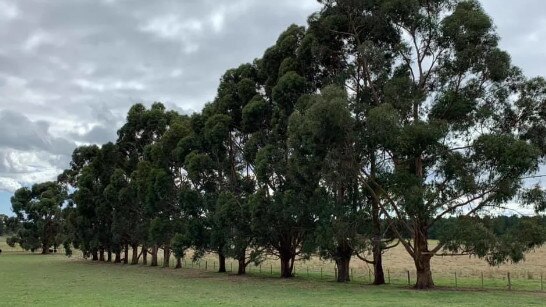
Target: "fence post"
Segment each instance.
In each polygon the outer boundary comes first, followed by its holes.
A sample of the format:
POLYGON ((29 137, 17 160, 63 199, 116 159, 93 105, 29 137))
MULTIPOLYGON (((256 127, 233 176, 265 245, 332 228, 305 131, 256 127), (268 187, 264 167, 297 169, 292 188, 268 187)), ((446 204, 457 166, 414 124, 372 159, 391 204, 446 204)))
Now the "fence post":
POLYGON ((205 270, 207 270, 208 265, 208 261, 205 261, 205 270))
POLYGON ((483 289, 484 287, 484 274, 485 273, 481 272, 481 285, 483 289))
POLYGON ((457 272, 454 273, 455 279, 455 288, 459 287, 458 286, 457 279, 457 272))
POLYGON ((508 289, 511 290, 512 290, 511 280, 510 273, 510 272, 507 273, 508 283, 508 289))
POLYGON ((233 264, 234 263, 230 262, 230 272, 233 272, 233 264))
POLYGON ((410 278, 410 272, 408 269, 407 274, 408 285, 409 287, 411 283, 410 278))
POLYGON ((213 270, 216 270, 216 263, 214 260, 213 265, 213 270))
POLYGON ((390 269, 387 269, 388 281, 389 284, 391 284, 390 269))

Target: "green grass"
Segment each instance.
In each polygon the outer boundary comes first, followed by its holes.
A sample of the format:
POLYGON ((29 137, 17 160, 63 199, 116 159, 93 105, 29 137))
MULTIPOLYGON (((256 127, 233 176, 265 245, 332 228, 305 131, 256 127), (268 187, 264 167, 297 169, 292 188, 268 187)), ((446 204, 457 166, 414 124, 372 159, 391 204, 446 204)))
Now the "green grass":
POLYGON ((297 306, 332 305, 410 306, 467 305, 483 306, 516 305, 533 305, 542 306, 546 300, 546 293, 490 290, 486 291, 453 290, 441 289, 430 291, 414 291, 399 285, 376 287, 361 283, 339 284, 329 281, 302 277, 289 280, 283 280, 255 272, 249 277, 240 277, 228 274, 220 274, 197 269, 184 269, 180 270, 100 263, 75 259, 69 259, 61 255, 36 255, 5 249, 5 244, 0 244, 4 252, 0 257, 0 305, 56 305, 67 306, 82 305, 89 306, 130 305, 229 305, 248 305, 252 306, 267 305, 297 306))

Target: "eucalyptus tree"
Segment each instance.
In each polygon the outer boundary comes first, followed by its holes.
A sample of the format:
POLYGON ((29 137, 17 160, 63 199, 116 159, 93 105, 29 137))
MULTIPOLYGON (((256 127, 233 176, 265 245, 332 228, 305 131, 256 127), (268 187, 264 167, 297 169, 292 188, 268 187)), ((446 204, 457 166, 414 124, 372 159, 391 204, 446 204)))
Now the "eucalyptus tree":
POLYGON ((98 250, 92 248, 92 242, 97 243, 96 213, 94 209, 94 205, 95 193, 101 193, 94 188, 96 188, 93 174, 93 166, 99 155, 100 148, 95 145, 77 147, 73 152, 71 161, 68 169, 58 176, 58 182, 62 184, 68 191, 73 190, 67 197, 67 208, 65 208, 66 222, 65 228, 67 245, 72 245, 82 251, 84 257, 88 257, 91 253, 93 260, 98 260, 98 250))
MULTIPOLYGON (((354 135, 355 149, 354 157, 357 163, 370 171, 364 180, 376 180, 380 176, 382 151, 377 140, 368 131, 367 118, 370 110, 382 104, 383 95, 376 90, 372 92, 370 88, 382 88, 387 78, 390 68, 384 64, 394 57, 394 48, 400 41, 400 37, 382 8, 387 1, 352 1, 348 0, 332 1, 320 1, 324 7, 309 19, 309 35, 312 39, 314 59, 323 68, 317 77, 322 83, 343 86, 350 94, 349 106, 354 118, 354 135), (364 48, 370 45, 377 46, 383 53, 370 55, 364 48)), ((374 284, 385 284, 382 260, 382 253, 392 238, 383 234, 389 233, 385 226, 380 208, 381 197, 375 197, 359 184, 360 197, 365 200, 366 209, 369 213, 371 225, 360 225, 368 228, 373 258, 370 262, 374 267, 374 284)))
POLYGON ((289 132, 289 142, 293 155, 291 162, 292 167, 297 175, 294 180, 300 181, 304 185, 316 186, 315 206, 314 211, 318 219, 318 225, 315 238, 321 256, 335 261, 338 271, 337 278, 338 282, 345 282, 350 280, 349 264, 352 257, 366 250, 369 240, 369 213, 362 198, 362 192, 358 184, 358 163, 355 156, 354 127, 354 121, 349 108, 347 93, 344 88, 331 86, 321 90, 320 94, 312 95, 300 105, 290 118, 289 132))
POLYGON ((55 249, 63 242, 62 225, 62 209, 67 197, 67 192, 65 188, 56 182, 43 182, 45 183, 35 184, 30 188, 24 187, 17 190, 11 198, 12 210, 15 214, 20 224, 20 226, 16 234, 6 241, 13 247, 17 242, 23 249, 34 251, 41 249, 41 254, 49 254, 51 246, 55 249))
MULTIPOLYGON (((131 210, 138 219, 138 231, 135 230, 132 243, 135 252, 139 245, 143 245, 143 254, 147 252, 148 231, 147 227, 151 221, 155 216, 145 211, 146 201, 146 193, 139 193, 138 187, 139 183, 132 180, 134 178, 142 175, 142 171, 138 174, 133 174, 139 167, 139 163, 144 161, 146 147, 151 145, 157 142, 167 130, 170 121, 175 114, 174 112, 166 112, 164 105, 160 103, 154 103, 148 110, 143 104, 136 104, 131 107, 127 115, 126 123, 118 130, 118 139, 116 143, 121 154, 121 164, 120 168, 124 173, 123 178, 126 182, 127 186, 125 190, 119 190, 121 194, 117 197, 127 197, 127 199, 119 201, 129 205, 131 210)), ((152 247, 152 265, 158 265, 153 260, 157 258, 158 247, 154 245, 152 247)), ((125 242, 125 250, 128 249, 129 242, 125 242)), ((124 219, 120 212, 117 216, 121 219, 124 219)), ((121 221, 118 224, 122 225, 126 223, 121 221)), ((115 199, 112 194, 111 199, 115 199)))
MULTIPOLYGON (((245 120, 249 119, 247 106, 258 104, 263 101, 259 94, 259 72, 256 64, 243 64, 237 68, 228 70, 221 79, 216 99, 210 106, 211 114, 205 122, 204 131, 205 142, 207 146, 206 151, 211 158, 216 175, 218 196, 214 207, 211 211, 211 224, 214 230, 212 238, 221 242, 222 252, 227 256, 235 258, 239 263, 238 274, 245 274, 247 265, 252 261, 257 263, 260 259, 261 248, 255 245, 255 239, 251 230, 251 218, 250 208, 248 203, 249 197, 255 190, 256 181, 252 171, 254 162, 245 159, 245 148, 250 141, 252 135, 245 120)), ((260 117, 251 119, 259 121, 260 117)))
POLYGON ((185 171, 178 155, 178 143, 192 133, 189 118, 171 112, 167 129, 158 141, 146 148, 145 161, 140 163, 147 163, 150 168, 145 179, 141 177, 140 189, 145 201, 145 210, 149 216, 153 216, 149 230, 149 237, 152 243, 163 248, 164 252, 164 266, 168 267, 171 249, 171 242, 177 233, 177 260, 180 261, 180 236, 187 237, 185 223, 185 216, 183 208, 179 202, 179 196, 180 190, 185 180, 185 171))
MULTIPOLYGON (((255 128, 264 125, 246 148, 245 155, 250 161, 254 161, 254 174, 258 183, 258 189, 249 199, 252 212, 252 230, 256 236, 258 244, 266 248, 271 253, 279 257, 281 264, 281 276, 285 278, 293 276, 293 265, 298 255, 306 256, 311 250, 306 243, 310 243, 316 220, 312 215, 314 202, 314 187, 293 179, 296 174, 292 169, 291 154, 288 144, 288 121, 299 99, 315 90, 313 82, 307 82, 305 78, 312 66, 305 65, 307 50, 311 47, 305 44, 305 28, 293 25, 281 34, 275 45, 266 50, 262 59, 257 61, 259 72, 262 77, 261 86, 262 97, 249 104, 245 111, 261 113, 260 109, 269 110, 269 115, 257 117, 255 128)), ((246 122, 253 122, 248 116, 246 122)))
MULTIPOLYGON (((505 122, 507 109, 521 110, 522 91, 519 85, 527 83, 518 70, 511 65, 509 55, 498 48, 498 39, 491 20, 476 1, 439 0, 435 1, 340 1, 323 1, 326 9, 340 9, 342 27, 328 30, 336 34, 338 44, 350 43, 351 48, 337 49, 347 68, 342 70, 359 79, 342 79, 355 95, 354 117, 362 121, 360 137, 374 146, 366 145, 360 168, 362 185, 367 189, 380 212, 414 261, 417 273, 416 288, 434 287, 430 262, 435 254, 474 254, 485 258, 494 264, 510 259, 516 261, 521 259, 499 251, 494 240, 477 240, 488 236, 487 230, 476 221, 460 224, 474 235, 461 237, 462 232, 446 236, 434 247, 429 246, 428 233, 431 226, 444 217, 453 215, 469 217, 489 214, 495 209, 501 208, 515 198, 522 189, 524 177, 537 171, 541 155, 540 149, 516 129, 518 125, 505 122), (381 35, 373 35, 378 28, 381 35)), ((521 240, 525 250, 536 246, 539 242, 522 233, 521 240)), ((532 105, 540 104, 540 100, 527 97, 532 105)))

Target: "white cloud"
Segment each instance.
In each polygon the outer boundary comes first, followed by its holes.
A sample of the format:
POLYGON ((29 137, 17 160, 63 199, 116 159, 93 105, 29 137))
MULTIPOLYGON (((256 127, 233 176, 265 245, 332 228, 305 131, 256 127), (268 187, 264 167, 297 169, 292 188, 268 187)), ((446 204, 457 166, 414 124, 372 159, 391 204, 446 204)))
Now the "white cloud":
POLYGON ((12 193, 16 191, 18 189, 22 187, 17 181, 11 178, 5 177, 0 177, 0 191, 4 191, 12 193))
POLYGON ((72 82, 76 85, 85 90, 90 90, 100 92, 119 90, 130 90, 141 91, 145 89, 145 85, 143 83, 133 80, 126 81, 124 80, 110 80, 103 82, 98 82, 90 80, 84 79, 77 79, 72 82))
POLYGON ((26 52, 32 52, 40 47, 46 45, 61 46, 65 43, 63 39, 52 34, 39 29, 28 37, 23 45, 23 50, 26 52))
POLYGON ((219 11, 217 11, 211 15, 210 20, 212 27, 215 32, 220 32, 222 29, 224 25, 225 19, 225 12, 219 11))
POLYGON ((0 21, 5 20, 11 20, 16 18, 20 15, 20 11, 19 9, 14 2, 10 1, 0 1, 0 21))
POLYGON ((146 32, 150 32, 162 38, 174 39, 192 34, 196 32, 200 32, 203 28, 202 22, 196 19, 189 19, 184 21, 183 22, 179 16, 172 14, 156 17, 149 20, 141 29, 141 30, 146 32))

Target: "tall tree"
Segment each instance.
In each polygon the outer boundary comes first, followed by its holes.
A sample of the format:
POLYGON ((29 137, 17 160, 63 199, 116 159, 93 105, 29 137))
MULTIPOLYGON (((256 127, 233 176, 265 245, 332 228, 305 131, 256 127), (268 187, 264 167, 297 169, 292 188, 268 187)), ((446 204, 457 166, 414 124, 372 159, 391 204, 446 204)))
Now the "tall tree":
MULTIPOLYGON (((125 193, 119 197, 127 197, 127 199, 121 201, 131 205, 131 210, 138 219, 139 231, 135 232, 133 238, 133 242, 125 242, 125 248, 127 256, 128 245, 132 244, 133 251, 137 250, 139 245, 143 245, 143 253, 147 251, 147 241, 148 225, 155 216, 145 211, 147 193, 138 193, 140 182, 132 180, 144 176, 142 169, 139 174, 132 174, 139 168, 139 164, 145 160, 145 152, 147 147, 157 142, 167 130, 171 119, 177 115, 173 112, 166 112, 164 105, 160 103, 154 103, 148 110, 143 104, 137 104, 131 107, 128 113, 126 122, 118 131, 118 139, 116 143, 121 153, 121 165, 120 169, 124 171, 124 178, 127 182, 127 188, 119 191, 125 193)), ((158 247, 154 245, 152 248, 152 265, 156 265, 158 247)), ((138 262, 138 258, 132 260, 138 262)))
POLYGON ((303 185, 295 180, 291 160, 291 153, 289 149, 287 136, 289 119, 294 110, 299 99, 314 90, 313 84, 307 82, 303 76, 308 74, 308 68, 301 60, 301 54, 306 50, 304 46, 305 28, 293 25, 281 34, 275 45, 267 50, 258 64, 263 80, 264 99, 271 113, 266 122, 268 127, 261 133, 257 133, 256 137, 247 148, 246 157, 254 160, 254 171, 259 187, 250 200, 253 220, 253 231, 256 235, 259 244, 278 257, 281 262, 281 276, 285 278, 293 276, 294 261, 298 255, 306 255, 310 250, 305 243, 314 242, 310 238, 314 230, 315 222, 312 212, 314 187, 303 185))
MULTIPOLYGON (((435 254, 457 253, 484 254, 483 250, 478 252, 471 241, 442 241, 435 247, 429 247, 428 234, 430 228, 443 217, 451 215, 473 216, 488 213, 493 208, 501 207, 515 197, 521 189, 523 176, 536 171, 541 153, 534 145, 524 140, 512 129, 500 129, 507 105, 519 108, 513 97, 518 95, 519 71, 511 66, 508 54, 498 48, 498 39, 491 20, 484 12, 477 1, 453 1, 449 0, 427 1, 324 1, 326 9, 337 8, 341 10, 342 29, 329 29, 339 35, 342 42, 351 41, 353 53, 348 70, 361 78, 346 82, 355 94, 355 117, 362 121, 361 136, 364 140, 361 181, 370 194, 376 210, 382 213, 414 261, 417 272, 416 288, 433 288, 430 260, 435 254), (379 27, 386 34, 370 36, 379 27), (380 21, 372 23, 374 17, 381 17, 380 21)), ((492 258, 497 262, 507 259, 510 255, 492 258)), ((474 223, 474 234, 484 229, 474 223)), ((489 253, 496 253, 493 243, 488 249, 489 253)))
POLYGON ((299 181, 302 185, 315 187, 316 199, 314 210, 315 214, 319 219, 316 234, 316 240, 321 256, 335 261, 338 271, 337 278, 339 282, 345 282, 350 280, 349 264, 352 257, 366 249, 368 240, 367 226, 369 227, 368 214, 358 183, 358 166, 355 154, 353 129, 354 123, 348 104, 348 99, 345 89, 331 86, 324 89, 320 93, 309 97, 305 104, 300 105, 301 109, 292 114, 289 127, 289 139, 293 157, 291 161, 292 167, 297 175, 293 180, 299 181))

